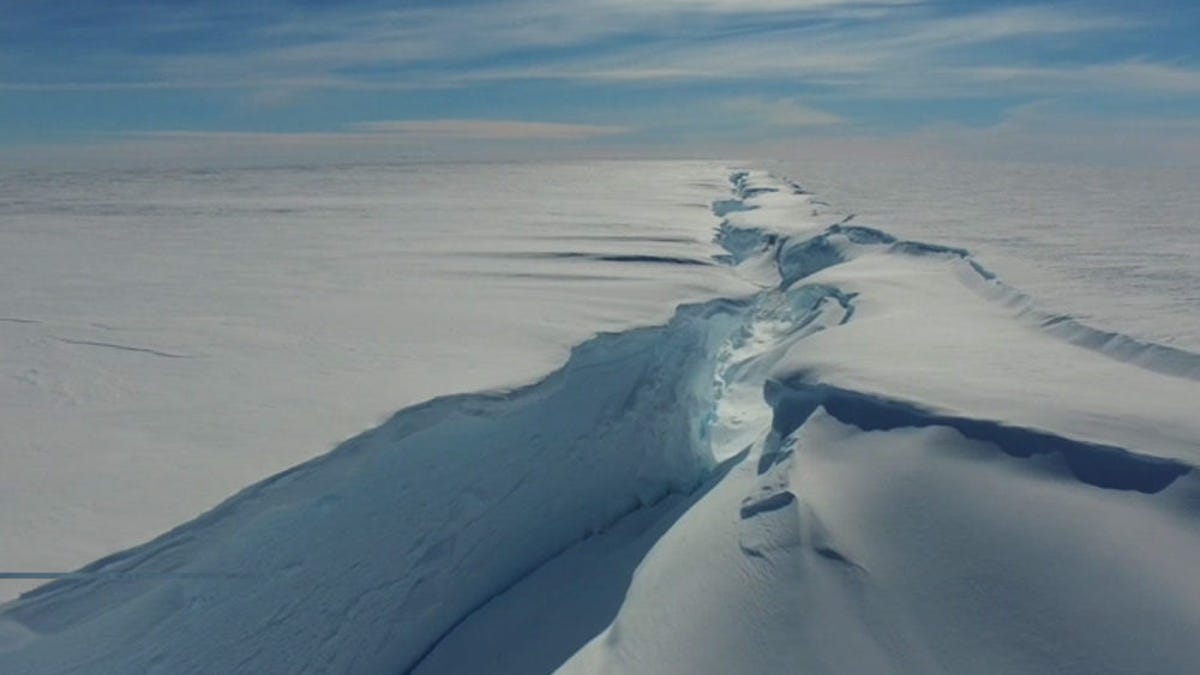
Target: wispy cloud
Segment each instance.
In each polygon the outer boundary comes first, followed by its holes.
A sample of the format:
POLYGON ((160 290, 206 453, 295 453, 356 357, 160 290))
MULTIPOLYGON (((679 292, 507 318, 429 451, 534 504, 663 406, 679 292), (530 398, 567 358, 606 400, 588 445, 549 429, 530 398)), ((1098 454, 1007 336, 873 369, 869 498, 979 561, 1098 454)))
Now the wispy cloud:
POLYGON ((443 81, 463 84, 531 80, 621 84, 740 82, 769 86, 788 85, 812 88, 822 99, 929 100, 1030 95, 1065 86, 1081 91, 1116 93, 1191 94, 1200 69, 1143 60, 1024 66, 1017 60, 1034 61, 1047 42, 1058 48, 1068 39, 1092 41, 1108 34, 1121 34, 1148 23, 1145 19, 1069 6, 1012 7, 944 16, 923 7, 892 7, 886 21, 850 21, 810 24, 718 34, 704 40, 632 45, 616 50, 544 60, 530 64, 471 67, 448 75, 443 81))
POLYGON ((782 19, 832 19, 849 10, 871 9, 876 13, 918 4, 923 0, 663 0, 655 3, 629 0, 566 0, 550 3, 539 0, 506 0, 472 4, 467 7, 385 9, 351 8, 336 16, 306 16, 251 30, 244 40, 255 47, 230 53, 224 50, 161 59, 155 66, 164 79, 173 80, 204 72, 207 77, 231 81, 243 81, 248 70, 292 79, 313 73, 336 74, 343 79, 360 80, 393 77, 400 71, 450 68, 468 73, 500 56, 541 52, 537 61, 556 61, 583 47, 605 53, 624 51, 619 45, 635 36, 640 44, 688 42, 732 32, 756 31, 782 19))
POLYGON ((721 107, 732 114, 745 118, 754 123, 770 127, 785 128, 822 127, 841 124, 845 121, 842 117, 804 104, 794 99, 767 99, 755 97, 741 97, 721 102, 721 107))
MULTIPOLYGON (((1019 5, 952 0, 472 0, 387 6, 372 0, 348 0, 340 4, 213 0, 212 6, 64 0, 64 4, 23 3, 27 12, 0 26, 0 91, 7 98, 38 102, 57 96, 86 96, 119 114, 122 106, 160 105, 153 113, 124 115, 174 128, 317 129, 345 143, 369 138, 386 143, 494 141, 574 142, 672 133, 679 139, 720 132, 731 142, 802 128, 839 135, 866 128, 906 131, 934 119, 977 126, 993 121, 1004 107, 1035 98, 1066 96, 1123 103, 1165 102, 1200 109, 1200 54, 1170 16, 1116 3, 1029 0, 1019 5), (1164 47, 1162 35, 1175 30, 1176 48, 1164 47)), ((53 116, 73 114, 74 128, 88 128, 86 106, 32 108, 50 113, 22 123, 54 137, 64 127, 53 116)), ((311 143, 320 136, 280 134, 255 137, 262 143, 311 143)), ((112 118, 95 128, 137 128, 112 118)))
MULTIPOLYGON (((120 80, 88 77, 105 88, 254 86, 285 83, 289 87, 306 81, 315 87, 351 87, 414 80, 433 86, 444 75, 469 76, 477 71, 494 69, 496 58, 515 56, 520 63, 550 65, 580 61, 580 49, 602 61, 621 54, 699 43, 732 34, 776 31, 781 22, 827 21, 850 16, 847 12, 869 11, 876 17, 920 4, 923 0, 661 0, 653 3, 630 0, 566 0, 550 3, 534 0, 505 0, 447 7, 389 8, 349 3, 340 12, 271 12, 269 3, 249 17, 216 13, 223 20, 207 27, 225 34, 221 40, 197 44, 182 50, 161 52, 129 49, 129 44, 174 39, 183 26, 205 27, 194 9, 177 9, 179 16, 173 18, 162 6, 141 19, 119 9, 84 23, 105 35, 82 35, 79 40, 93 47, 77 54, 78 63, 70 63, 70 44, 55 63, 28 64, 43 77, 26 78, 20 83, 48 88, 60 81, 65 89, 81 89, 86 83, 69 75, 92 64, 130 74, 120 80)), ((584 71, 582 77, 605 77, 584 71)), ((19 83, 9 78, 10 90, 19 83)))
POLYGON ((240 131, 174 130, 135 132, 119 135, 129 139, 172 141, 200 141, 262 143, 284 145, 335 142, 398 143, 470 140, 475 141, 574 141, 631 133, 632 128, 620 126, 509 120, 466 119, 429 119, 425 120, 393 120, 355 123, 341 130, 322 132, 274 132, 240 131))
POLYGON ((1026 91, 1042 93, 1136 91, 1168 95, 1200 95, 1200 68, 1135 59, 1116 62, 1068 66, 979 66, 952 72, 948 74, 992 86, 1007 86, 1026 91))
POLYGON ((352 130, 377 135, 417 136, 428 139, 513 140, 577 140, 625 134, 632 130, 628 127, 618 126, 499 120, 473 120, 440 119, 436 120, 410 120, 365 122, 353 125, 352 130))
POLYGON ((1143 23, 1142 19, 1129 16, 1082 10, 1074 6, 1012 6, 953 16, 940 16, 914 21, 889 35, 881 36, 882 45, 887 48, 910 47, 926 52, 951 47, 979 45, 1000 41, 1017 40, 1033 37, 1099 33, 1132 29, 1143 23))
MULTIPOLYGON (((266 5, 253 12, 215 14, 227 37, 178 51, 141 53, 106 44, 79 55, 80 64, 51 64, 41 78, 3 78, 0 87, 8 91, 204 89, 259 90, 258 98, 288 100, 277 93, 310 90, 395 90, 436 89, 482 82, 557 80, 602 83, 681 82, 783 78, 858 94, 867 86, 921 80, 924 86, 895 89, 914 92, 981 83, 992 87, 1070 77, 1101 77, 1091 64, 1056 66, 1057 71, 1017 67, 1007 58, 982 59, 969 53, 971 47, 1068 35, 1091 35, 1137 27, 1145 20, 1077 5, 1018 6, 944 15, 924 0, 568 0, 548 4, 539 0, 502 0, 450 7, 383 8, 350 3, 340 12, 284 12, 266 5), (125 74, 122 78, 59 76, 79 70, 93 60, 125 74)), ((130 25, 139 26, 138 42, 213 27, 214 18, 190 9, 157 8, 139 22, 128 16, 130 25)), ((1145 64, 1141 75, 1168 84, 1194 77, 1197 72, 1145 64)), ((1138 87, 1140 78, 1110 84, 1138 87)))

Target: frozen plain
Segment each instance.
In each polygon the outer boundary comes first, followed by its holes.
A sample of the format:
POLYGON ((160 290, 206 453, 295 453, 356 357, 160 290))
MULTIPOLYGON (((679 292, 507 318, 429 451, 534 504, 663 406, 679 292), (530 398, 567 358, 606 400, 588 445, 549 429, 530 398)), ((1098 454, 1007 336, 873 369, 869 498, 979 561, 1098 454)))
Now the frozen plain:
MULTIPOLYGON (((706 163, 581 167, 574 180, 599 183, 593 209, 622 171, 633 196, 619 204, 622 223, 661 208, 622 234, 576 239, 586 222, 534 248, 522 225, 490 242, 475 271, 501 268, 499 278, 535 276, 543 290, 513 321, 564 317, 568 328, 621 330, 579 345, 565 367, 537 385, 504 394, 451 397, 406 410, 327 456, 245 490, 199 520, 3 607, 0 665, 43 671, 514 672, 692 672, 1187 672, 1200 602, 1188 563, 1200 550, 1195 523, 1197 357, 1190 352, 1088 327, 1039 307, 958 249, 907 242, 832 214, 786 181, 706 163), (601 284, 639 274, 646 283, 634 297, 601 284)), ((510 384, 553 368, 530 358, 505 365, 510 384)), ((530 355, 583 340, 546 328, 550 337, 526 350, 530 355)), ((511 288, 479 303, 513 311, 511 288)), ((552 219, 579 213, 579 201, 558 212, 539 200, 552 219)), ((490 330, 469 346, 489 353, 490 330)), ((490 167, 498 184, 515 169, 490 167)), ((414 258, 437 249, 433 235, 414 258)), ((581 198, 578 183, 559 194, 581 198)))
MULTIPOLYGON (((599 332, 663 323, 678 303, 749 292, 749 287, 715 265, 656 265, 636 260, 657 256, 709 263, 719 248, 712 243, 711 195, 726 190, 723 168, 704 163, 632 164, 464 165, 116 173, 6 174, 0 189, 0 399, 4 449, 0 469, 0 571, 64 571, 139 542, 194 516, 254 481, 324 452, 401 408, 441 395, 528 384, 564 363, 571 347, 599 332)), ((32 583, 0 580, 0 597, 11 597, 32 583)))
POLYGON ((892 235, 965 247, 1002 277, 1035 296, 1041 304, 1113 330, 1195 351, 1200 350, 1200 228, 1200 191, 1195 190, 1196 169, 1184 167, 1091 166, 1020 162, 957 161, 908 157, 866 159, 825 155, 773 162, 770 168, 783 174, 804 177, 806 187, 838 209, 855 213, 865 222, 884 225, 892 235))

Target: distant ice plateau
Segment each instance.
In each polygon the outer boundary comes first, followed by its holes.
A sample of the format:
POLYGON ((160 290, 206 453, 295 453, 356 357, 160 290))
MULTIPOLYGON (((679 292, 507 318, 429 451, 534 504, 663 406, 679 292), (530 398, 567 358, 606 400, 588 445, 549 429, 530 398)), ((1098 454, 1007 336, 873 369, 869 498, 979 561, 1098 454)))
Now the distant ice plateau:
MULTIPOLYGON (((904 239, 831 213, 799 184, 761 171, 730 169, 719 182, 695 179, 692 187, 711 195, 703 214, 712 249, 698 257, 695 231, 645 234, 614 254, 613 239, 558 264, 585 265, 589 276, 650 274, 673 280, 655 301, 704 281, 669 317, 581 339, 560 368, 533 384, 492 392, 442 396, 408 407, 329 452, 249 486, 202 515, 142 545, 108 556, 0 607, 0 672, 323 673, 1081 673, 1192 673, 1200 625, 1199 516, 1200 354, 1093 327, 1041 307, 962 249, 904 239)), ((184 350, 71 338, 69 346, 183 359, 184 350)))

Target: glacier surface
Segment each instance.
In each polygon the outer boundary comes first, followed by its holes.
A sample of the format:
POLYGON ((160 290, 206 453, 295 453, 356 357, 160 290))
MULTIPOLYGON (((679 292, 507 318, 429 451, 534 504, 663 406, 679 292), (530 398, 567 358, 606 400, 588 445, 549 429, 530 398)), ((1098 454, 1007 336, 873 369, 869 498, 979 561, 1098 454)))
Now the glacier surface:
MULTIPOLYGON (((0 572, 65 572, 109 553, 146 541, 257 481, 318 455, 405 407, 442 395, 525 386, 564 364, 572 347, 599 333, 663 324, 678 304, 749 293, 753 288, 713 261, 711 199, 724 191, 726 170, 713 162, 564 162, 523 164, 448 164, 148 172, 5 173, 0 183, 0 514, 0 572), (655 263, 656 259, 698 261, 708 264, 655 263)), ((32 587, 30 580, 0 579, 0 600, 32 587)))
POLYGON ((500 392, 444 396, 409 408, 331 451, 247 488, 200 517, 137 547, 111 555, 0 607, 0 669, 6 672, 723 673, 735 672, 1060 673, 1191 672, 1200 616, 1200 588, 1190 562, 1200 558, 1195 467, 1200 460, 1200 355, 1099 329, 1043 309, 961 249, 916 242, 833 215, 801 186, 759 171, 729 171, 727 194, 711 195, 712 265, 690 249, 668 253, 591 251, 567 259, 726 275, 660 325, 623 328, 581 341, 561 367, 537 383, 500 392))

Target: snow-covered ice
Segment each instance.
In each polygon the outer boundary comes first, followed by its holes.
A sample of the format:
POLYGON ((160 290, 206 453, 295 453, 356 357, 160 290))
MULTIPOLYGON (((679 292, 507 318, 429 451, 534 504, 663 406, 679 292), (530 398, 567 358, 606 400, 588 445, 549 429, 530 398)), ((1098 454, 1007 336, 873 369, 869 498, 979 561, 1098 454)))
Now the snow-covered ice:
POLYGON ((1200 240, 1200 199, 1194 167, 1089 166, 1054 163, 966 161, 903 155, 866 158, 822 152, 773 163, 778 172, 804 177, 805 186, 840 210, 856 213, 862 221, 885 226, 889 233, 901 237, 965 247, 1006 280, 1035 296, 1047 306, 1121 333, 1200 352, 1200 240))
MULTIPOLYGON (((490 272, 510 283, 528 273, 540 280, 516 293, 506 284, 473 299, 481 337, 461 342, 486 354, 494 320, 515 330, 540 316, 568 322, 527 353, 577 341, 562 367, 535 384, 492 393, 451 395, 409 407, 328 453, 248 487, 214 509, 141 546, 112 555, 0 607, 0 670, 17 672, 714 673, 745 672, 1191 673, 1200 621, 1200 587, 1191 568, 1200 555, 1195 467, 1200 460, 1200 355, 1055 313, 1001 280, 966 250, 908 240, 833 213, 801 187, 766 173, 693 163, 567 167, 559 196, 530 211, 571 224, 546 226, 551 240, 539 249, 525 224, 491 238, 431 236, 399 258, 432 284, 442 305, 490 272), (618 206, 640 219, 618 235, 577 215, 618 183, 629 190, 618 206), (646 274, 634 297, 604 284, 646 274), (615 277, 574 287, 558 277, 615 277), (467 268, 466 238, 481 267, 467 268)), ((163 353, 103 351, 164 362, 196 341, 127 340, 109 342, 163 353)), ((510 384, 546 365, 530 356, 496 371, 510 384)), ((430 334, 473 324, 450 313, 430 334)), ((328 299, 330 309, 356 297, 348 292, 328 299)), ((13 316, 41 320, 30 305, 13 316)))
MULTIPOLYGON (((750 287, 713 263, 711 197, 725 189, 725 169, 711 162, 442 165, 163 172, 5 173, 0 193, 0 571, 64 571, 143 541, 207 509, 242 487, 317 455, 402 408, 440 395, 524 385, 563 364, 571 347, 597 333, 663 323, 679 302, 748 292, 750 287)), ((0 580, 0 599, 32 586, 29 581, 0 580)))

